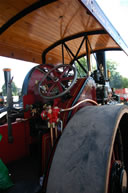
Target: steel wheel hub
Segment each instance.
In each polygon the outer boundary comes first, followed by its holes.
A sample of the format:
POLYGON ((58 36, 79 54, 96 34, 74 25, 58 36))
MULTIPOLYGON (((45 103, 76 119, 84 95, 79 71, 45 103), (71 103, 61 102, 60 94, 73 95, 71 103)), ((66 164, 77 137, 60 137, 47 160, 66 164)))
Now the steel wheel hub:
POLYGON ((110 184, 110 192, 113 193, 126 193, 127 187, 127 175, 126 171, 122 165, 120 163, 116 162, 115 162, 112 167, 110 181, 111 179, 110 184))

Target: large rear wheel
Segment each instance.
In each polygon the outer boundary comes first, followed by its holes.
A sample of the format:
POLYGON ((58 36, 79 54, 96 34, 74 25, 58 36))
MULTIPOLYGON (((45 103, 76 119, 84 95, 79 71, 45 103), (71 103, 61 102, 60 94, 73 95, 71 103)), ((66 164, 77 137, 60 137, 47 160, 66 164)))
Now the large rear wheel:
POLYGON ((126 106, 114 105, 111 106, 106 105, 102 106, 85 107, 79 110, 69 122, 62 135, 58 144, 53 160, 50 171, 49 176, 47 187, 47 193, 113 193, 125 193, 127 188, 128 155, 128 109, 126 106))

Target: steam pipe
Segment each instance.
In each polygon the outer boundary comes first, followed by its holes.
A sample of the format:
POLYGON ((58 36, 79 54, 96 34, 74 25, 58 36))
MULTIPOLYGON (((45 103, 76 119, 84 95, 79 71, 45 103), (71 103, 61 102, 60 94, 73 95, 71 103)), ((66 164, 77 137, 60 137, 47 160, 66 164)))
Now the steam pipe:
POLYGON ((80 105, 80 104, 87 103, 88 102, 98 106, 98 103, 95 101, 91 99, 85 99, 79 102, 73 106, 69 108, 63 109, 60 110, 60 112, 70 111, 74 109, 80 105))

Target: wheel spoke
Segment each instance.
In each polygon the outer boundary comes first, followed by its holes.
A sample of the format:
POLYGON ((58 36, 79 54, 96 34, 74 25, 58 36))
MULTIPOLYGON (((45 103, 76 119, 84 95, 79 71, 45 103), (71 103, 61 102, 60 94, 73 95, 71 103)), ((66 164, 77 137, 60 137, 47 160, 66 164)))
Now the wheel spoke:
POLYGON ((52 90, 56 87, 56 83, 55 83, 50 87, 49 88, 47 92, 47 96, 50 96, 52 90))
POLYGON ((63 89, 64 91, 66 87, 65 86, 62 82, 59 82, 63 89))
POLYGON ((67 76, 68 76, 69 70, 70 72, 69 67, 65 67, 65 68, 62 73, 60 77, 61 79, 64 75, 67 76), (65 74, 65 73, 68 69, 68 73, 65 74))
POLYGON ((52 76, 55 74, 48 74, 48 76, 47 77, 53 81, 54 81, 54 77, 56 76, 52 76))
POLYGON ((68 76, 70 77, 64 77, 60 80, 62 81, 73 80, 73 76, 68 76))
POLYGON ((115 154, 113 150, 112 157, 112 162, 115 161, 115 154))
POLYGON ((119 127, 118 133, 119 137, 119 144, 120 154, 120 158, 123 165, 124 165, 124 156, 123 145, 121 132, 119 127))
POLYGON ((54 77, 60 77, 60 73, 58 72, 56 71, 58 70, 55 70, 51 73, 53 73, 54 77))
POLYGON ((62 92, 65 90, 63 90, 64 86, 61 82, 57 82, 57 85, 61 93, 62 92), (62 87, 63 87, 63 88, 62 89, 62 87))
POLYGON ((115 141, 114 148, 115 160, 120 160, 123 165, 124 162, 124 158, 123 153, 124 155, 123 150, 123 146, 121 132, 119 127, 118 129, 115 141))
POLYGON ((44 84, 53 84, 53 81, 51 80, 46 79, 43 83, 44 84))

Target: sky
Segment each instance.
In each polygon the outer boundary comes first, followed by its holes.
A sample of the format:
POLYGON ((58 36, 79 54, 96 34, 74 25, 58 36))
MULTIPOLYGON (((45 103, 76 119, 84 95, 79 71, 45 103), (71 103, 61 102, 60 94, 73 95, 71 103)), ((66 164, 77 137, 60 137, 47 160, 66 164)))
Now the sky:
POLYGON ((128 13, 128 0, 96 0, 99 5, 111 22, 117 30, 121 36, 125 41, 128 45, 128 27, 127 23, 128 13))
POLYGON ((11 70, 11 77, 13 77, 13 80, 18 88, 22 88, 22 86, 24 79, 26 75, 30 70, 32 68, 37 65, 37 64, 29 62, 26 62, 19 60, 7 58, 0 56, 0 90, 1 92, 1 88, 4 83, 4 74, 3 69, 6 68, 10 68, 11 70))
MULTIPOLYGON (((128 16, 128 0, 96 0, 99 5, 104 12, 105 14, 111 22, 116 29, 118 31, 122 38, 126 43, 128 46, 128 26, 127 22, 128 16)), ((128 56, 122 52, 118 52, 120 51, 116 52, 110 52, 106 53, 106 58, 116 62, 118 65, 117 71, 119 71, 121 75, 128 78, 128 56)))
MULTIPOLYGON (((128 46, 128 21, 127 23, 128 15, 128 0, 96 0, 99 5, 111 22, 117 30, 121 36, 127 44, 128 46)), ((1 92, 1 88, 4 83, 4 77, 3 68, 11 68, 11 74, 15 83, 18 88, 22 88, 23 81, 27 73, 32 67, 36 65, 36 64, 33 63, 20 61, 12 59, 5 58, 0 56, 0 90, 1 92)), ((119 71, 121 75, 128 78, 128 56, 122 52, 118 52, 110 52, 106 53, 106 58, 109 60, 116 61, 114 62, 118 63, 118 67, 117 71, 119 71)))

